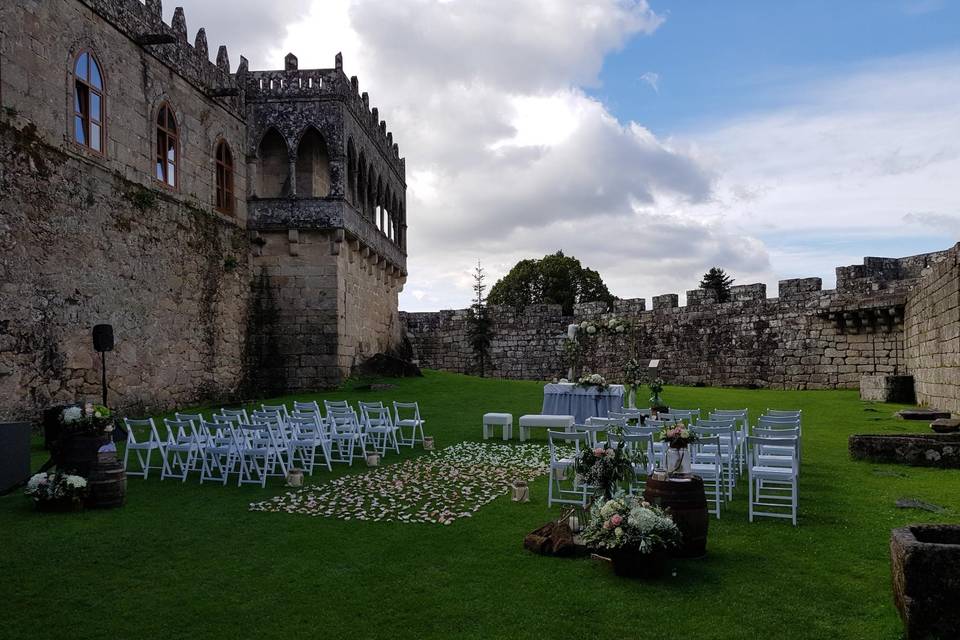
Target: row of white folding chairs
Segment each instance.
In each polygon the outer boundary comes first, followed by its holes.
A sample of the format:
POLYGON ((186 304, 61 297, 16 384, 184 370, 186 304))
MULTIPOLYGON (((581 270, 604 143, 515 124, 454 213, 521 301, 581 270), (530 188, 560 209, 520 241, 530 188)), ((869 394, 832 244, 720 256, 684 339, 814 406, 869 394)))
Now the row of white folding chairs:
POLYGON ((128 437, 124 457, 124 467, 129 475, 138 475, 147 478, 151 469, 161 469, 161 479, 175 477, 185 481, 191 471, 200 471, 200 481, 213 480, 226 484, 230 473, 238 473, 238 484, 251 483, 265 485, 267 476, 285 476, 299 453, 302 460, 313 459, 317 447, 323 448, 323 442, 314 429, 304 429, 295 425, 290 430, 276 422, 241 424, 230 422, 209 422, 201 418, 196 421, 182 419, 184 414, 179 414, 176 419, 167 419, 162 423, 165 434, 162 438, 153 419, 139 420, 125 419, 128 437), (139 461, 140 471, 133 470, 129 464, 131 451, 139 461), (160 455, 159 466, 152 463, 154 450, 160 455), (136 435, 139 430, 148 430, 146 437, 136 435), (307 459, 306 448, 313 450, 307 459))

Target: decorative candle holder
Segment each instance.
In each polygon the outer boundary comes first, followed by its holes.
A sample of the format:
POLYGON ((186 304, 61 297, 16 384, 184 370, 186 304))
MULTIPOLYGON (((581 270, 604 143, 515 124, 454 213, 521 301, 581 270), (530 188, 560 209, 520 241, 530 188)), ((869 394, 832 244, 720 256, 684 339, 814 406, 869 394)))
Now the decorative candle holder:
POLYGON ((427 451, 431 451, 435 449, 434 437, 426 436, 423 440, 423 449, 427 451))
POLYGON ((291 487, 301 487, 303 484, 304 472, 300 469, 291 469, 287 475, 287 485, 291 487))
POLYGON ((368 467, 375 467, 379 466, 380 462, 380 454, 376 453, 371 453, 366 456, 366 462, 368 467))
POLYGON ((516 481, 511 487, 511 499, 515 502, 529 502, 529 487, 526 481, 516 481))

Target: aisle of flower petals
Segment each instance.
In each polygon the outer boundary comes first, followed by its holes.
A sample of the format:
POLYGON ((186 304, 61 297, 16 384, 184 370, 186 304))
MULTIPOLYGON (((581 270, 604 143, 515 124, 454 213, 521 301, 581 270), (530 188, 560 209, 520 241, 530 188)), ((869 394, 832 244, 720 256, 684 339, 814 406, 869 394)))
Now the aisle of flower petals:
POLYGON ((531 481, 549 471, 548 447, 537 444, 506 445, 464 442, 429 454, 376 468, 364 473, 344 476, 319 485, 312 485, 249 506, 252 511, 282 512, 356 520, 451 524, 455 519, 469 517, 483 506, 509 491, 511 484, 516 481, 531 481))

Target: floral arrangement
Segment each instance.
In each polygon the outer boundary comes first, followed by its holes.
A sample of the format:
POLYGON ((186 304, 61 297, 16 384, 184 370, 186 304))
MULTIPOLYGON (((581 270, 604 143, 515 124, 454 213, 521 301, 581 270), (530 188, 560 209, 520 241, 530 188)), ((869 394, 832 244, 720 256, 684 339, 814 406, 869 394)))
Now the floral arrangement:
POLYGON ((631 390, 635 391, 647 380, 647 368, 637 358, 632 358, 625 364, 624 375, 625 383, 631 390))
POLYGON ((638 496, 629 496, 619 493, 611 499, 594 503, 586 526, 581 533, 581 537, 587 545, 594 548, 635 550, 642 554, 646 554, 668 549, 679 545, 681 541, 681 534, 677 526, 664 510, 643 500, 638 496))
POLYGON ((605 323, 601 322, 583 321, 578 325, 578 334, 582 333, 589 337, 593 337, 602 332, 613 334, 623 334, 627 332, 630 326, 627 320, 615 317, 610 319, 605 323))
POLYGON ((58 471, 49 473, 42 472, 34 475, 29 480, 24 494, 31 497, 37 502, 68 501, 81 500, 87 493, 87 482, 85 478, 75 475, 69 475, 58 471))
POLYGON ((577 381, 577 386, 588 387, 595 387, 602 392, 604 390, 610 385, 603 376, 594 373, 583 376, 577 381))
POLYGON ((664 382, 662 378, 658 376, 650 381, 648 384, 651 394, 650 401, 652 405, 657 406, 663 405, 661 396, 664 386, 664 382))
POLYGON ((612 494, 614 488, 624 482, 631 482, 635 476, 634 464, 645 464, 645 454, 641 452, 633 452, 625 447, 622 441, 617 446, 612 447, 607 443, 600 447, 584 449, 574 461, 574 468, 577 485, 586 485, 594 488, 597 494, 609 499, 612 494))
POLYGON ((65 408, 61 414, 61 421, 66 431, 72 434, 83 434, 98 435, 112 432, 114 428, 114 418, 110 409, 102 405, 87 403, 82 407, 78 405, 65 408))
POLYGON ((667 425, 662 428, 660 432, 660 439, 665 442, 673 449, 680 449, 687 448, 691 443, 695 442, 699 439, 698 435, 682 422, 679 422, 672 426, 667 425))

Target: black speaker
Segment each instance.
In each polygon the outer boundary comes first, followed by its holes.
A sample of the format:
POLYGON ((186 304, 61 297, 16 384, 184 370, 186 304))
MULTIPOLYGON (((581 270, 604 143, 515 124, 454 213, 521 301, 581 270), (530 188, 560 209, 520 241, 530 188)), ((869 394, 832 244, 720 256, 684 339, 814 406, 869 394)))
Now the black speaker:
POLYGON ((112 351, 114 347, 114 338, 112 325, 106 324, 101 324, 93 326, 93 338, 94 348, 96 352, 103 352, 112 351))

